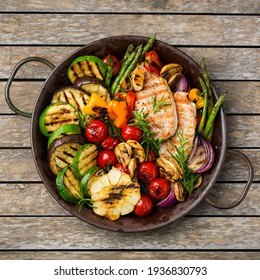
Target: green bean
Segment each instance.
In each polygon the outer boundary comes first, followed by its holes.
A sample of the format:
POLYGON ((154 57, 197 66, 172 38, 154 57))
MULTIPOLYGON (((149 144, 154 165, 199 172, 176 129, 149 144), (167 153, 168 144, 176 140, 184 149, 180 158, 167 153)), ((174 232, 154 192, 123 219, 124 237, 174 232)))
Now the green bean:
POLYGON ((199 77, 200 84, 203 91, 204 97, 204 104, 202 113, 202 117, 197 131, 199 133, 197 134, 201 134, 203 130, 205 123, 205 121, 207 116, 207 112, 208 96, 208 92, 204 81, 199 77))
POLYGON ((131 63, 134 58, 135 58, 136 54, 136 50, 134 50, 129 56, 125 62, 122 66, 118 74, 114 80, 111 86, 110 91, 112 96, 112 98, 115 93, 117 88, 118 88, 119 82, 124 74, 128 67, 131 63))
POLYGON ((134 58, 131 63, 123 74, 119 81, 119 82, 116 88, 115 92, 119 91, 120 87, 120 85, 132 71, 133 71, 137 64, 142 53, 142 45, 139 45, 136 49, 136 54, 134 58))
POLYGON ((109 88, 111 81, 113 72, 113 68, 114 64, 110 55, 109 54, 108 59, 107 72, 105 82, 105 83, 109 88))
POLYGON ((224 101, 226 97, 227 93, 227 92, 222 95, 221 95, 215 104, 210 115, 209 116, 204 130, 203 135, 207 140, 209 138, 207 138, 214 124, 214 121, 220 108, 224 101))

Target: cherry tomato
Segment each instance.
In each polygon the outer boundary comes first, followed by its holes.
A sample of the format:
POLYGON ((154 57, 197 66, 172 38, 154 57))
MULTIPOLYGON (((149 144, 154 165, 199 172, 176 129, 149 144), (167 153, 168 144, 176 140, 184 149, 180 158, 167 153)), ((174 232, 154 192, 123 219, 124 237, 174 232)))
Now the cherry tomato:
POLYGON ((101 147, 104 149, 114 150, 116 146, 120 143, 120 140, 117 138, 112 138, 112 137, 108 135, 101 143, 101 147))
POLYGON ((158 177, 158 169, 156 165, 154 163, 150 162, 144 162, 139 165, 137 170, 138 178, 145 183, 150 183, 150 182, 158 177))
POLYGON ((114 167, 118 168, 121 172, 128 174, 130 174, 130 172, 128 168, 129 167, 123 167, 125 166, 121 163, 119 163, 114 167))
POLYGON ((106 137, 107 135, 107 128, 104 122, 103 122, 99 120, 93 120, 87 125, 85 131, 87 139, 91 142, 96 143, 102 142, 106 137))
POLYGON ((150 214, 153 209, 153 204, 151 199, 148 195, 142 194, 140 199, 138 203, 136 205, 133 211, 135 215, 140 216, 145 216, 149 214, 150 214))
MULTIPOLYGON (((111 58, 113 62, 113 74, 111 75, 115 76, 117 75, 121 67, 121 63, 114 55, 110 55, 111 58)), ((108 55, 103 58, 103 62, 107 65, 108 65, 108 55)))
POLYGON ((148 151, 147 160, 149 162, 154 162, 156 158, 156 154, 152 151, 150 150, 148 151))
POLYGON ((142 131, 142 130, 137 127, 133 126, 126 126, 122 128, 122 136, 125 141, 130 140, 135 140, 139 142, 141 141, 143 132, 142 131))
POLYGON ((158 200, 162 200, 167 197, 170 192, 171 188, 171 185, 169 181, 164 178, 158 178, 156 179, 151 181, 151 182, 148 187, 149 194, 154 198, 158 200))
POLYGON ((115 154, 114 151, 106 149, 107 150, 101 150, 98 155, 97 160, 97 165, 104 169, 109 165, 116 166, 117 162, 117 159, 115 154))

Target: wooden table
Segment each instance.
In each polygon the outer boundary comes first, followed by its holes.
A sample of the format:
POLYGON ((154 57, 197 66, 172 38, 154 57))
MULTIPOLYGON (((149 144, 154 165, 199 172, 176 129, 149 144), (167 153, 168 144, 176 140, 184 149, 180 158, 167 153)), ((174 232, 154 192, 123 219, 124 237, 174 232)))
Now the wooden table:
MULTIPOLYGON (((37 2, 32 0, 22 1, 0 1, 0 27, 1 33, 0 51, 1 55, 0 82, 1 94, 0 101, 0 259, 171 259, 259 259, 260 255, 260 127, 260 48, 259 1, 250 0, 226 1, 181 1, 173 0, 165 1, 137 0, 129 1, 107 0, 97 1, 69 0, 44 0, 37 2), (149 232, 129 234, 112 232, 96 228, 83 222, 72 216, 53 199, 43 184, 35 168, 31 153, 29 135, 30 120, 14 114, 6 104, 3 93, 5 84, 12 69, 17 62, 29 56, 41 56, 56 64, 73 51, 87 43, 108 36, 127 34, 150 36, 157 31, 157 38, 175 46, 192 57, 199 63, 202 57, 206 58, 209 74, 219 94, 227 90, 229 94, 224 107, 227 114, 228 138, 228 148, 242 151, 251 161, 255 170, 254 180, 248 195, 242 204, 231 210, 216 210, 203 202, 187 216, 163 228, 149 232)), ((11 93, 15 104, 22 109, 31 111, 36 96, 49 71, 46 67, 36 63, 23 67, 18 76, 18 81, 13 84, 11 93)), ((229 156, 226 160, 220 176, 210 195, 215 199, 224 203, 236 198, 244 187, 248 172, 245 164, 237 158, 229 156)))

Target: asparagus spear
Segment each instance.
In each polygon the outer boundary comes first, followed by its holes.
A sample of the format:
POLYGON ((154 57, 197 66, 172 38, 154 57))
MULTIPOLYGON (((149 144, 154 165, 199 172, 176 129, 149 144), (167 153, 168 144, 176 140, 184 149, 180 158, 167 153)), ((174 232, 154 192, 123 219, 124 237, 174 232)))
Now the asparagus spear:
POLYGON ((227 92, 222 95, 221 95, 215 104, 212 110, 211 114, 210 114, 205 127, 203 134, 203 135, 208 141, 208 135, 209 135, 214 123, 214 121, 220 108, 224 101, 226 97, 227 93, 227 92))
POLYGON ((201 134, 203 130, 204 127, 207 114, 208 98, 208 93, 206 85, 202 79, 200 77, 199 79, 202 90, 204 94, 204 104, 202 113, 202 117, 197 131, 199 135, 200 134, 201 134))
POLYGON ((153 45, 155 41, 156 37, 156 32, 149 40, 147 43, 144 47, 141 55, 139 61, 142 61, 147 51, 151 48, 152 48, 153 45))
POLYGON ((126 70, 120 78, 114 93, 118 91, 119 91, 120 87, 120 85, 132 71, 133 71, 137 64, 142 53, 143 48, 142 45, 139 45, 136 49, 136 54, 134 58, 131 62, 131 63, 127 68, 126 70))
POLYGON ((111 57, 109 54, 108 59, 107 73, 106 77, 105 82, 107 86, 110 86, 111 81, 113 72, 113 62, 111 57))

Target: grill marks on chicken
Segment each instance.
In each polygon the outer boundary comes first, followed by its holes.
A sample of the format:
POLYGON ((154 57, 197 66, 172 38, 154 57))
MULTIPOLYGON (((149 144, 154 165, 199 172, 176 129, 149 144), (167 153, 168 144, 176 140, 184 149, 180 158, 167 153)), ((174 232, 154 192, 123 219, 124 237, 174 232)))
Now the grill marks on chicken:
POLYGON ((155 139, 163 139, 165 140, 173 136, 177 128, 178 123, 176 107, 172 92, 171 92, 165 79, 153 73, 145 72, 145 76, 144 85, 142 90, 136 93, 135 108, 139 113, 142 109, 144 114, 148 113, 147 120, 150 124, 150 128, 153 135, 155 139), (154 113, 153 106, 153 97, 155 96, 157 101, 163 99, 164 103, 169 105, 161 107, 156 111, 154 113))
POLYGON ((177 112, 178 118, 178 125, 176 133, 171 138, 164 142, 160 146, 160 157, 169 157, 170 153, 174 155, 176 154, 176 150, 174 146, 180 147, 180 140, 178 136, 179 132, 183 134, 183 138, 187 141, 185 148, 188 155, 190 152, 192 147, 195 134, 196 124, 196 107, 194 103, 188 100, 188 92, 174 92, 174 99, 176 103, 177 112))

